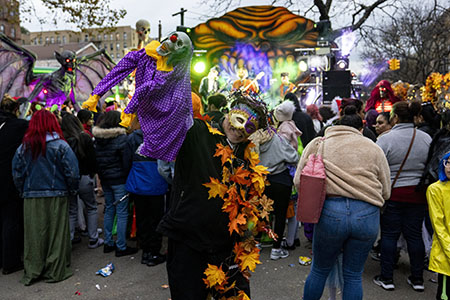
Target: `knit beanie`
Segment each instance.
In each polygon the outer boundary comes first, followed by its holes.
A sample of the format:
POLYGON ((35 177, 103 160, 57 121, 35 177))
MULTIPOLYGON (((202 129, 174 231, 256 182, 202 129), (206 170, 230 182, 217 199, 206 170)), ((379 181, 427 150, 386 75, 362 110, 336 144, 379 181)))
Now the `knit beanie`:
POLYGON ((295 110, 295 105, 290 101, 284 101, 274 109, 274 114, 276 118, 279 122, 290 120, 292 120, 292 117, 295 110))

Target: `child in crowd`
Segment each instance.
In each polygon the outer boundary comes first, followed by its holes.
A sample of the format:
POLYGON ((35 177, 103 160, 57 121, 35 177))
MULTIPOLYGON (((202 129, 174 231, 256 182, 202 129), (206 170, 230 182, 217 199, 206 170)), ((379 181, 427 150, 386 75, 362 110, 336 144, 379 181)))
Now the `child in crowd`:
POLYGON ((428 187, 427 192, 427 198, 430 216, 434 231, 432 247, 430 255, 429 270, 434 271, 438 273, 438 286, 436 299, 447 299, 450 294, 450 282, 446 282, 450 274, 450 251, 448 245, 450 245, 450 197, 450 185, 449 181, 450 175, 450 151, 440 160, 439 171, 439 180, 428 187))

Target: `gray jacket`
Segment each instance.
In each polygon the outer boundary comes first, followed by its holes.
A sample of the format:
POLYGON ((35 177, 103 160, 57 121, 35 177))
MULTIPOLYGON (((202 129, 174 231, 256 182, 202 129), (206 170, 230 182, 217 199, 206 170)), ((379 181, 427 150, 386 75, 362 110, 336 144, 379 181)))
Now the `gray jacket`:
MULTIPOLYGON (((391 175, 391 183, 392 183, 399 169, 402 162, 405 157, 413 135, 414 123, 401 123, 395 125, 391 130, 391 131, 379 137, 377 143, 381 147, 385 154, 389 164, 391 175)), ((412 148, 398 179, 394 187, 414 186, 418 184, 422 175, 426 164, 429 148, 432 140, 430 136, 424 132, 416 129, 416 136, 412 148)))
POLYGON ((287 169, 287 164, 291 164, 296 165, 299 159, 298 155, 297 150, 292 147, 284 138, 276 134, 274 134, 272 139, 260 145, 259 149, 260 153, 260 165, 267 167, 271 175, 274 175, 282 172, 287 169))

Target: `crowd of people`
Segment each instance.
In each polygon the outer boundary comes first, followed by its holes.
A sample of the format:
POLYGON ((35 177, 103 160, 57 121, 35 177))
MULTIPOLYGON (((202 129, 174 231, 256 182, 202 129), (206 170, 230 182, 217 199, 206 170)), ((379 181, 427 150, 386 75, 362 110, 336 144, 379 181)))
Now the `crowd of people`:
MULTIPOLYGON (((311 155, 321 151, 326 173, 326 197, 318 224, 304 224, 305 236, 312 241, 312 267, 304 287, 303 300, 319 299, 336 266, 342 269, 342 299, 363 299, 362 274, 369 253, 380 262, 380 273, 372 281, 385 290, 395 290, 393 275, 399 253, 398 240, 405 239, 412 273, 405 279, 416 292, 424 291, 423 273, 425 269, 438 273, 437 299, 450 290, 446 282, 450 272, 449 180, 450 176, 450 111, 437 113, 428 103, 401 101, 391 94, 388 81, 380 81, 366 104, 360 100, 348 98, 340 100, 336 110, 311 104, 303 111, 293 89, 282 89, 283 99, 270 113, 263 103, 250 95, 258 90, 248 81, 248 91, 237 90, 232 103, 221 93, 208 94, 209 83, 206 79, 202 84, 201 98, 192 96, 193 120, 186 119, 183 125, 191 124, 179 144, 175 163, 142 153, 142 147, 150 146, 148 118, 136 118, 126 127, 116 106, 94 113, 86 108, 76 111, 68 107, 58 110, 36 109, 28 122, 17 117, 22 100, 5 95, 0 104, 1 177, 3 184, 0 191, 0 266, 4 275, 24 269, 23 284, 29 285, 39 280, 58 282, 71 276, 71 244, 80 242, 80 231, 88 237, 88 249, 103 247, 103 253, 114 252, 117 257, 135 254, 142 248, 141 262, 150 267, 166 262, 172 299, 205 299, 209 293, 214 296, 251 295, 246 268, 233 272, 227 280, 235 283, 224 292, 205 285, 205 270, 209 264, 223 265, 228 275, 239 259, 238 243, 246 240, 248 251, 259 252, 262 243, 271 243, 271 260, 284 259, 299 243, 298 222, 296 217, 297 195, 301 174, 311 155), (223 204, 226 193, 208 191, 205 184, 213 178, 235 183, 241 202, 250 201, 250 189, 245 188, 247 178, 236 179, 236 170, 254 170, 256 160, 267 175, 259 194, 270 199, 273 208, 267 225, 272 224, 273 232, 262 225, 254 230, 241 218, 235 227, 230 227, 231 214, 242 215, 223 204), (103 226, 99 227, 98 200, 100 191, 104 194, 103 226), (424 230, 433 238, 432 248, 427 251, 423 239, 424 230), (129 246, 127 240, 136 233, 138 248, 129 246), (239 224, 256 236, 239 235, 239 224), (168 236, 168 251, 162 254, 163 236, 168 236), (137 232, 130 229, 134 214, 137 232)), ((212 69, 211 79, 218 70, 212 69)))

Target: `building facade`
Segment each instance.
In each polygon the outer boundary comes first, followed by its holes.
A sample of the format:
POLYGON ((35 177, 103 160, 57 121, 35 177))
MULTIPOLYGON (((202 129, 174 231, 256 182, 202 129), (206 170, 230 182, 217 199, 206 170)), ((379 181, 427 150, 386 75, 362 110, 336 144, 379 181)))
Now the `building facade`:
POLYGON ((64 49, 64 45, 79 43, 92 43, 99 49, 104 48, 117 63, 130 49, 136 48, 138 39, 135 29, 130 26, 119 26, 112 32, 99 28, 94 28, 86 29, 81 32, 77 31, 65 30, 46 31, 38 32, 31 32, 27 37, 23 36, 23 44, 26 45, 36 46, 59 45, 64 49))
POLYGON ((19 1, 15 0, 0 0, 0 32, 4 33, 7 36, 11 39, 17 42, 21 40, 20 20, 19 15, 19 1))

